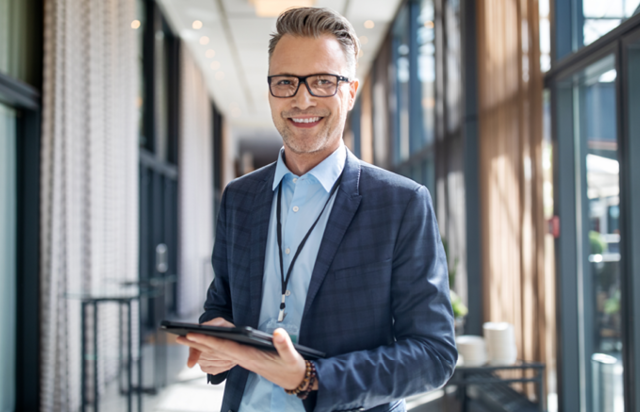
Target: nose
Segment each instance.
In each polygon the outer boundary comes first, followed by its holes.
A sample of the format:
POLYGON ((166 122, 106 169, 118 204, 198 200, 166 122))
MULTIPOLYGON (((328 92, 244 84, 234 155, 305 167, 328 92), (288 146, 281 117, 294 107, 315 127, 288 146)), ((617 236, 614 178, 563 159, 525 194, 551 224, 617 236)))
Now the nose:
POLYGON ((310 107, 314 107, 316 104, 316 98, 310 94, 308 89, 306 83, 301 83, 297 93, 293 98, 293 106, 298 108, 304 110, 310 107))

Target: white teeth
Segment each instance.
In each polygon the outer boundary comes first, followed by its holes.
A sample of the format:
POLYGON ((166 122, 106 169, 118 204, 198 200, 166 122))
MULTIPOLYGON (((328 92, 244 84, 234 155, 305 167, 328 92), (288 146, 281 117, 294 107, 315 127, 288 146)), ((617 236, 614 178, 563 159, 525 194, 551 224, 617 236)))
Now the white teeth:
POLYGON ((291 118, 292 121, 298 123, 311 123, 319 121, 322 118, 318 117, 313 117, 315 118, 299 118, 301 119, 295 118, 291 118))

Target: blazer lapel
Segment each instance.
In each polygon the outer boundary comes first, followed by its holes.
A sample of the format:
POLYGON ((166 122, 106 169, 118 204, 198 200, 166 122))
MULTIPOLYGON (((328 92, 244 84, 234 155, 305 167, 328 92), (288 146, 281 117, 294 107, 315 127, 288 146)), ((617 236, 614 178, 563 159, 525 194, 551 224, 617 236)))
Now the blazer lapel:
POLYGON ((359 161, 348 149, 344 173, 322 240, 310 282, 303 314, 303 321, 324 279, 333 260, 344 235, 352 220, 359 206, 362 197, 359 193, 360 165, 359 161))
POLYGON ((250 278, 250 302, 251 312, 248 316, 248 325, 254 328, 258 328, 262 297, 262 290, 266 248, 273 195, 272 187, 275 169, 275 163, 264 181, 259 183, 254 199, 254 209, 252 214, 251 225, 250 278))

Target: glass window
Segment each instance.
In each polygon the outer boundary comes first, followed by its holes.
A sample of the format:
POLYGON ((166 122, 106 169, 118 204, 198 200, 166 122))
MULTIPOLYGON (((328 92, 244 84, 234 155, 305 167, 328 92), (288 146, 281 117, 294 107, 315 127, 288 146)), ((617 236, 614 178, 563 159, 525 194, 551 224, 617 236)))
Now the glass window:
POLYGON ((621 300, 621 268, 620 227, 619 169, 617 136, 616 93, 615 83, 617 75, 614 56, 612 55, 587 67, 579 73, 559 82, 559 92, 571 96, 573 107, 573 118, 557 115, 558 122, 571 125, 558 130, 573 130, 573 136, 558 136, 559 139, 570 139, 575 142, 576 178, 577 265, 578 269, 579 316, 581 375, 585 380, 581 382, 582 398, 592 411, 624 411, 623 386, 621 300))
POLYGON ((586 46, 594 42, 604 35, 618 26, 627 19, 636 14, 640 13, 640 0, 582 0, 582 19, 578 13, 578 33, 583 37, 578 42, 577 47, 586 46))
POLYGON ((36 48, 30 46, 38 43, 41 35, 40 24, 34 21, 34 16, 38 15, 33 8, 41 6, 39 1, 31 0, 0 0, 0 72, 32 85, 38 86, 40 66, 36 48))
POLYGON ((136 0, 136 19, 132 22, 131 26, 133 30, 136 30, 137 42, 137 52, 138 74, 139 81, 138 88, 137 105, 138 113, 139 147, 148 147, 147 139, 144 120, 144 101, 146 82, 145 83, 144 62, 144 38, 146 22, 146 11, 145 2, 142 0, 136 0))
POLYGON ((420 8, 420 13, 418 16, 417 35, 418 53, 418 76, 420 84, 423 131, 423 139, 421 147, 432 144, 434 140, 435 132, 435 80, 436 76, 435 53, 435 14, 433 0, 422 0, 420 8))
POLYGON ((398 164, 408 159, 410 155, 410 120, 409 116, 410 110, 410 44, 409 5, 405 5, 400 11, 393 27, 393 39, 392 43, 393 59, 395 63, 396 79, 396 101, 395 128, 394 156, 395 164, 398 164))
POLYGON ((629 83, 628 90, 629 102, 628 113, 634 115, 629 115, 629 125, 628 129, 630 132, 629 140, 633 142, 638 142, 635 144, 640 144, 640 116, 637 115, 640 113, 640 39, 628 47, 628 63, 629 83))
POLYGON ((160 160, 167 161, 169 157, 169 119, 170 115, 169 110, 169 77, 168 68, 169 56, 168 43, 170 35, 170 30, 166 27, 166 23, 163 21, 162 29, 158 29, 155 34, 155 60, 154 64, 155 76, 155 123, 156 138, 155 143, 155 151, 156 155, 160 160))
POLYGON ((462 68, 460 16, 460 1, 456 0, 447 0, 445 3, 444 24, 445 32, 444 36, 445 44, 445 67, 446 67, 444 100, 446 107, 446 132, 453 133, 460 129, 462 117, 461 109, 462 89, 462 68))
POLYGON ((15 362, 16 350, 15 346, 16 312, 16 173, 16 111, 0 103, 0 250, 0 328, 4 336, 0 341, 0 411, 13 411, 15 407, 15 362))

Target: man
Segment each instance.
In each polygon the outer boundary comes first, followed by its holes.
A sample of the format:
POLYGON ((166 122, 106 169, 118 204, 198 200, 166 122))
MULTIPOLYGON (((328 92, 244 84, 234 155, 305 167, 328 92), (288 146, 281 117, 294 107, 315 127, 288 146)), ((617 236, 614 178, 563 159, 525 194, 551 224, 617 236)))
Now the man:
POLYGON ((341 142, 347 113, 353 106, 358 85, 355 75, 358 42, 354 30, 345 18, 327 9, 299 8, 281 14, 269 50, 269 100, 274 122, 285 143, 277 162, 231 182, 223 194, 212 260, 216 277, 209 289, 201 323, 220 326, 250 326, 273 334, 276 354, 225 340, 192 333, 178 342, 190 346, 189 367, 199 364, 214 384, 227 379, 222 411, 323 411, 346 410, 404 411, 404 397, 440 387, 451 376, 456 360, 446 261, 430 197, 426 188, 407 179, 359 161, 341 142), (309 363, 292 346, 292 341, 325 352, 327 357, 309 363))

